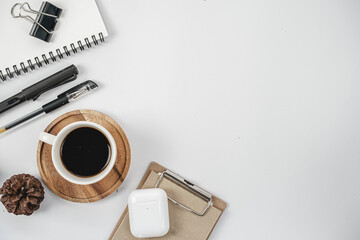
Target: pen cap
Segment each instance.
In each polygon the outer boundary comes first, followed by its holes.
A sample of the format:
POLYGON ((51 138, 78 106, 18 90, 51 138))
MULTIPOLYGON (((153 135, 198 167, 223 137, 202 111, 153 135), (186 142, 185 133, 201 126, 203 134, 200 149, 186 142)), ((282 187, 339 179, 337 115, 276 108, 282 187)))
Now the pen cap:
POLYGON ((35 100, 37 98, 43 93, 51 89, 67 83, 76 79, 78 72, 78 70, 75 65, 72 65, 68 67, 42 80, 38 82, 23 90, 22 89, 22 93, 27 101, 31 99, 35 100))

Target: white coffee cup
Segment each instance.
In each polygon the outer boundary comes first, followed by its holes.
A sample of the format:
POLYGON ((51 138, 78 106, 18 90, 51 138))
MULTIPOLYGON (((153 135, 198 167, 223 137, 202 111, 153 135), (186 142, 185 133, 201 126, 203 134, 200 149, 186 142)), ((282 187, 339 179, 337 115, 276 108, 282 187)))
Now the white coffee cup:
POLYGON ((43 142, 52 145, 52 149, 51 153, 53 165, 57 171, 62 177, 70 182, 77 184, 84 185, 96 183, 102 179, 107 176, 114 166, 116 160, 117 154, 117 149, 115 141, 113 137, 109 132, 109 131, 99 124, 87 121, 79 121, 70 124, 63 128, 56 136, 45 132, 41 132, 39 139, 43 142), (106 167, 99 173, 95 176, 85 177, 76 176, 68 170, 64 166, 61 159, 61 146, 66 136, 72 131, 82 127, 88 127, 93 128, 101 132, 108 139, 110 146, 111 152, 111 156, 106 167))

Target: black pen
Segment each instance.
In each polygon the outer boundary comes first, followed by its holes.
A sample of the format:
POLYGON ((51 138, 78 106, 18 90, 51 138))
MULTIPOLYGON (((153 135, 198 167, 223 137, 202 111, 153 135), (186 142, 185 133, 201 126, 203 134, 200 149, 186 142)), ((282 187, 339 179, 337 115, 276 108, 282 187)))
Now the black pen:
POLYGON ((0 114, 26 101, 33 100, 35 101, 41 94, 47 91, 57 87, 64 84, 68 83, 76 79, 78 74, 78 70, 74 64, 40 81, 24 89, 20 92, 7 99, 0 103, 0 114))
POLYGON ((48 113, 62 106, 79 98, 80 97, 85 95, 98 87, 98 86, 95 82, 88 80, 72 88, 61 94, 54 100, 44 105, 40 108, 14 121, 0 128, 0 134, 5 132, 19 125, 37 117, 48 113))

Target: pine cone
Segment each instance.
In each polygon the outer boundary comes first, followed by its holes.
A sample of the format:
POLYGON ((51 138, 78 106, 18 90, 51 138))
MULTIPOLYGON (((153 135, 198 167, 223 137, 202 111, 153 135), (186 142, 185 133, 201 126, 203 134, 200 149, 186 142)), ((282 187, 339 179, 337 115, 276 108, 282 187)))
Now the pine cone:
POLYGON ((40 207, 40 203, 44 200, 44 189, 40 181, 36 178, 28 174, 19 174, 13 176, 9 179, 5 181, 3 185, 0 189, 0 196, 2 193, 1 201, 4 205, 9 213, 13 213, 16 215, 30 215, 40 207))

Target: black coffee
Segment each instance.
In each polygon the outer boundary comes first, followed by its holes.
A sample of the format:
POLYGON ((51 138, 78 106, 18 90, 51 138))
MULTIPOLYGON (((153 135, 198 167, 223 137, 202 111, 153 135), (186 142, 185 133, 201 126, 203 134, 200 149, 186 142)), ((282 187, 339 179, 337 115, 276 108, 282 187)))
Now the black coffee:
POLYGON ((83 177, 90 177, 95 175, 101 172, 107 165, 111 156, 111 151, 109 142, 107 138, 99 131, 95 129, 88 127, 81 127, 70 132, 65 138, 62 144, 61 149, 61 157, 63 164, 67 170, 76 175, 83 177))

